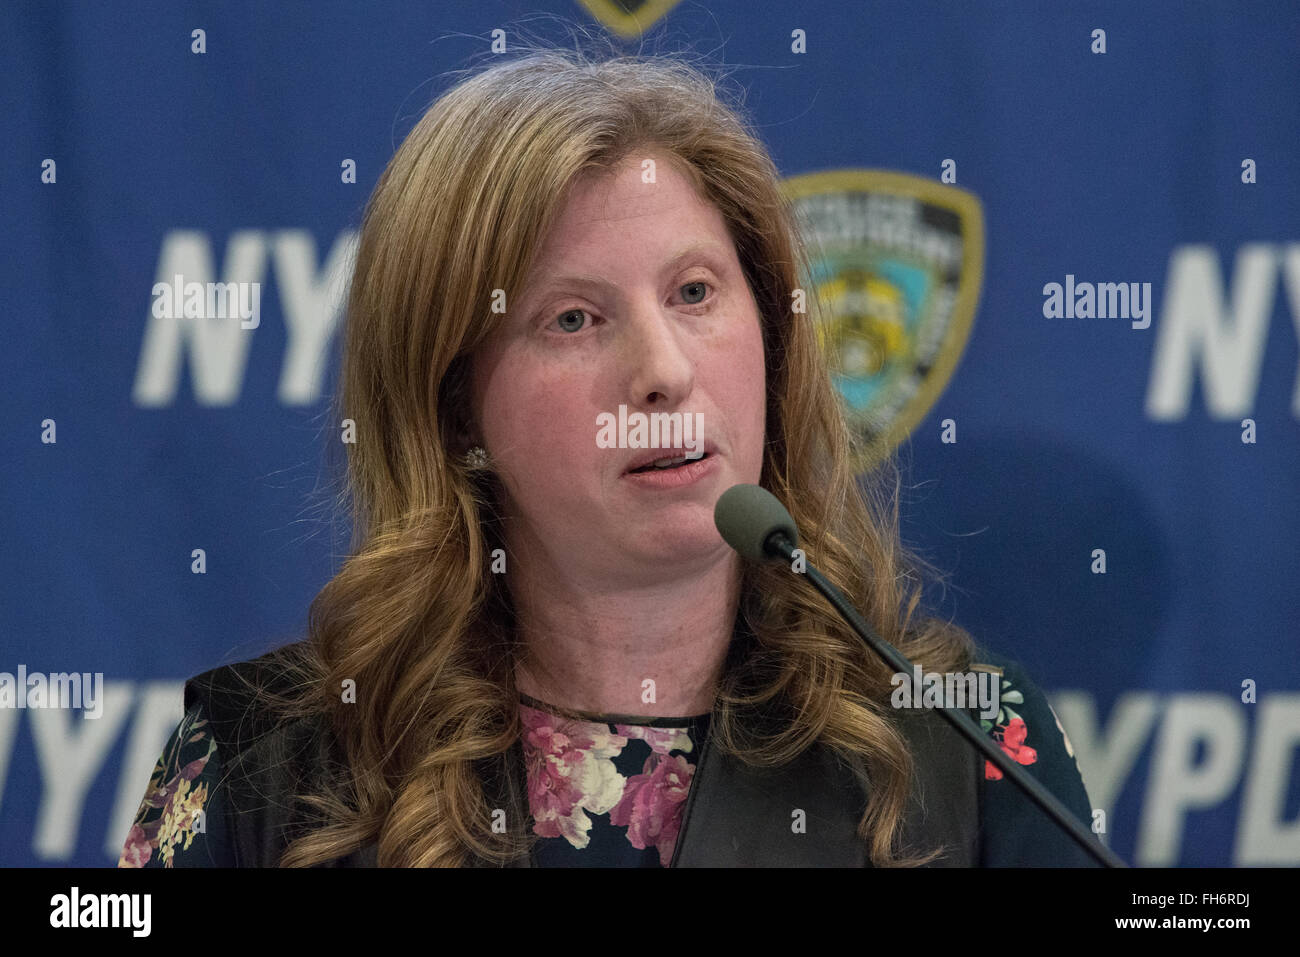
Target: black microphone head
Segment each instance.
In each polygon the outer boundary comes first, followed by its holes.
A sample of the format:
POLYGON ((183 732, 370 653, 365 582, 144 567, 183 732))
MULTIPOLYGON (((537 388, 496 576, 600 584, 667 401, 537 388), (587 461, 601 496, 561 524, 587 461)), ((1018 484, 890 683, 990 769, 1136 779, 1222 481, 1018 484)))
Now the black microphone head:
POLYGON ((724 540, 743 557, 755 561, 766 561, 772 558, 764 549, 765 543, 774 532, 781 531, 793 545, 797 545, 798 535, 794 521, 787 510, 774 495, 757 485, 738 484, 725 491, 715 506, 715 525, 724 540))

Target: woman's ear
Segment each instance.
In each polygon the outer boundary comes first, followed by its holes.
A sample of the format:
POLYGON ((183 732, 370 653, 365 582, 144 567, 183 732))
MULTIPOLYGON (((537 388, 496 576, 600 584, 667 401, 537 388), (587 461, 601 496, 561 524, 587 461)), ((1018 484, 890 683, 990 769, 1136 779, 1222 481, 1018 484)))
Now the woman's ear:
POLYGON ((450 405, 451 415, 449 432, 451 449, 456 454, 463 455, 476 445, 481 445, 481 431, 474 420, 472 405, 472 368, 466 356, 458 360, 458 367, 449 372, 448 388, 442 399, 450 405))
POLYGON ((482 443, 478 440, 478 430, 468 416, 459 410, 453 420, 450 430, 450 443, 452 452, 459 455, 465 455, 471 447, 482 443))

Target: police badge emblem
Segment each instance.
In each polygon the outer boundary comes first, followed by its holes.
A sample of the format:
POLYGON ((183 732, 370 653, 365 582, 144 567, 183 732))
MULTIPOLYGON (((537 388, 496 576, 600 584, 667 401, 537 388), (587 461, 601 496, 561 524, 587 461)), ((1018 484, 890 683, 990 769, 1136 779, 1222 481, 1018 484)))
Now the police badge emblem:
POLYGON ((984 262, 984 226, 981 206, 974 194, 950 185, 895 171, 845 169, 795 176, 783 181, 806 240, 812 275, 805 278, 834 385, 843 401, 850 427, 861 442, 861 458, 854 464, 863 472, 890 452, 928 412, 945 387, 964 349, 980 295, 984 262))

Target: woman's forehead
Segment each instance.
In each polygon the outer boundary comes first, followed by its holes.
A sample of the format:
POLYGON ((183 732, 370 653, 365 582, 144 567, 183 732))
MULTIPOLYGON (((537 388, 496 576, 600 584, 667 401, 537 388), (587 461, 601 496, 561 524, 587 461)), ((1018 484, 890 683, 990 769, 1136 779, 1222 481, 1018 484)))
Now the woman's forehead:
POLYGON ((699 197, 687 180, 679 178, 669 183, 652 184, 626 183, 613 190, 601 186, 591 193, 572 193, 537 246, 529 279, 542 279, 558 273, 579 273, 592 261, 605 260, 616 266, 626 264, 628 254, 635 250, 638 266, 644 258, 656 266, 674 259, 685 249, 735 254, 726 220, 715 206, 699 197))

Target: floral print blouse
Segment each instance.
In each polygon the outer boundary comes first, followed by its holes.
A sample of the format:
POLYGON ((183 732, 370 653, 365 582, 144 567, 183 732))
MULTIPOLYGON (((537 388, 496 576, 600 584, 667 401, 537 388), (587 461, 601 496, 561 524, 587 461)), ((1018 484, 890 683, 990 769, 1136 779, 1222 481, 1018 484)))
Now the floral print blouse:
POLYGON ((566 712, 520 694, 530 809, 534 832, 546 839, 539 845, 537 863, 541 866, 667 866, 671 860, 695 766, 710 716, 645 720, 635 724, 566 712))
POLYGON ((219 763, 216 757, 216 743, 206 728, 207 722, 196 708, 187 713, 167 743, 154 771, 119 860, 118 867, 231 866, 234 860, 223 853, 225 838, 218 786, 219 763))
MULTIPOLYGON (((700 748, 708 731, 710 715, 651 719, 593 715, 559 709, 521 694, 520 709, 532 831, 541 837, 534 860, 541 866, 666 867, 671 862, 700 748)), ((200 708, 188 712, 164 749, 121 853, 119 867, 235 866, 224 825, 219 756, 200 708)), ((1047 786, 1087 825, 1092 810, 1069 740, 1046 699, 1015 666, 1006 663, 1001 678, 999 714, 980 723, 1005 752, 1047 786)), ((981 865, 986 866, 1051 866, 1061 862, 1059 850, 1069 839, 990 762, 986 761, 981 800, 981 865)), ((1075 854, 1068 864, 1087 864, 1075 854)))

